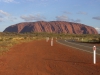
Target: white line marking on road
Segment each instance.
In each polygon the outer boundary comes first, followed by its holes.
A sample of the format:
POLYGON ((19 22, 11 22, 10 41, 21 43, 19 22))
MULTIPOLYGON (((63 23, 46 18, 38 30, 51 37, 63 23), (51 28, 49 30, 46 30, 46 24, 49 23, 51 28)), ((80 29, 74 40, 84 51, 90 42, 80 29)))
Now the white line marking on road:
MULTIPOLYGON (((65 42, 67 42, 73 44, 80 46, 91 48, 93 47, 91 47, 82 45, 74 43, 69 42, 65 40, 65 42)), ((96 49, 100 50, 99 48, 96 49)))
MULTIPOLYGON (((82 49, 75 47, 68 45, 61 43, 56 40, 56 42, 57 42, 63 45, 67 46, 80 50, 91 53, 94 53, 83 49, 82 49)), ((98 55, 100 55, 99 53, 95 53, 98 55)))

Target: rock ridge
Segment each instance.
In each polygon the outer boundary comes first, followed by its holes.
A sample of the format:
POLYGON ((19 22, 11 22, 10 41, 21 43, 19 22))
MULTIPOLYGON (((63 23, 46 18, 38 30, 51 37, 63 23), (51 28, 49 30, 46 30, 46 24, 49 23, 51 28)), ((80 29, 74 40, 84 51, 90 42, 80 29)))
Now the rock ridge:
POLYGON ((98 34, 98 33, 94 27, 93 29, 93 27, 78 23, 69 22, 61 21, 52 21, 48 22, 42 21, 39 21, 35 22, 24 22, 13 25, 10 26, 6 28, 3 32, 15 32, 19 33, 34 32, 40 32, 55 33, 62 33, 77 34, 98 34))

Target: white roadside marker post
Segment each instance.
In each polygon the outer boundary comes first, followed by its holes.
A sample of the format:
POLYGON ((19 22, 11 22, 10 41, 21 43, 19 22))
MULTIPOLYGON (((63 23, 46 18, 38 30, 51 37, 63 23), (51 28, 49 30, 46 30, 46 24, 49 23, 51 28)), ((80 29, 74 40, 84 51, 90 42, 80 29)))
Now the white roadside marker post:
POLYGON ((51 46, 53 46, 53 38, 51 38, 51 46))
POLYGON ((96 64, 96 46, 93 46, 93 63, 96 64))
POLYGON ((48 42, 49 41, 49 37, 46 37, 46 42, 48 42))

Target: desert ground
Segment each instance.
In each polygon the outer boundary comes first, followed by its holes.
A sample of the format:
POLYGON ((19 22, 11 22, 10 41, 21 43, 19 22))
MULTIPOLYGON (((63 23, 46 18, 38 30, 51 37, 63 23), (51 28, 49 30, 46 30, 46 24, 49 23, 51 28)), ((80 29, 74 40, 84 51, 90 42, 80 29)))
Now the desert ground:
POLYGON ((58 43, 54 40, 54 45, 52 46, 50 45, 50 41, 46 42, 46 40, 36 40, 26 43, 22 43, 14 46, 7 52, 0 56, 0 75, 100 75, 100 55, 97 55, 97 63, 95 64, 93 64, 93 54, 91 53, 86 52, 79 50, 63 45, 62 45, 58 43))

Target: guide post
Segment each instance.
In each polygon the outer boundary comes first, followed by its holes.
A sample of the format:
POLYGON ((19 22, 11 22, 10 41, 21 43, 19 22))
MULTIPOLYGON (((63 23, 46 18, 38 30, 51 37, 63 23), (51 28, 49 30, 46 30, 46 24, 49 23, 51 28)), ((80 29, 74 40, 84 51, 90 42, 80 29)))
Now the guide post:
POLYGON ((48 42, 49 41, 49 37, 46 37, 46 42, 48 42))
POLYGON ((96 64, 96 46, 93 46, 93 63, 96 64))
POLYGON ((53 46, 53 38, 51 38, 51 46, 53 46))

